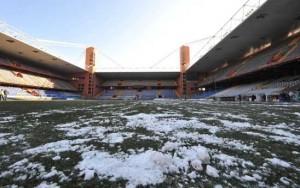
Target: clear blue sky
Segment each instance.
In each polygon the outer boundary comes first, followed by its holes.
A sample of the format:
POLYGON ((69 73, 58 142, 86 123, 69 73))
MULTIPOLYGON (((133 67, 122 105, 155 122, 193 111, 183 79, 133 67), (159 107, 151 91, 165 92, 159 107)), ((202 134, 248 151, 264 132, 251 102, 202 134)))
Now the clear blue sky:
MULTIPOLYGON (((146 66, 150 65, 168 53, 178 45, 194 40, 213 35, 232 15, 246 0, 229 0, 225 1, 215 0, 8 0, 1 3, 0 19, 13 26, 37 38, 86 44, 94 46, 112 57, 126 67, 142 66, 146 66)), ((99 60, 99 64, 106 64, 104 58, 103 61, 99 60)))

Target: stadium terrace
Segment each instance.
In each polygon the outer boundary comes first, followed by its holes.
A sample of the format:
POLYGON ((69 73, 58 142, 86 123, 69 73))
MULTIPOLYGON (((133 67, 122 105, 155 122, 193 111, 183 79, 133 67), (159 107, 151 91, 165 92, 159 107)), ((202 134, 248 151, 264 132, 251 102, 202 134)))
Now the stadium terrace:
POLYGON ((9 99, 42 100, 64 99, 129 100, 137 99, 148 100, 158 98, 189 98, 193 99, 212 98, 218 100, 226 100, 285 101, 299 101, 299 90, 300 86, 299 67, 300 46, 298 5, 297 1, 290 0, 282 2, 268 1, 259 8, 192 65, 188 46, 181 46, 180 51, 180 72, 109 72, 95 71, 95 50, 92 46, 86 49, 85 71, 69 62, 54 56, 19 39, 0 32, 0 53, 1 89, 7 91, 9 99), (279 16, 281 21, 276 21, 279 16))
POLYGON ((177 53, 180 70, 148 71, 141 70, 123 71, 108 71, 96 69, 96 62, 99 63, 95 45, 84 48, 85 68, 78 67, 75 63, 55 55, 12 32, 7 32, 0 21, 0 187, 8 188, 29 187, 41 188, 123 187, 131 188, 138 187, 209 187, 213 188, 234 187, 260 187, 264 188, 283 187, 300 188, 300 15, 300 0, 267 0, 247 13, 238 25, 230 30, 223 30, 227 25, 207 40, 200 52, 193 57, 191 47, 186 43, 179 47, 177 53))

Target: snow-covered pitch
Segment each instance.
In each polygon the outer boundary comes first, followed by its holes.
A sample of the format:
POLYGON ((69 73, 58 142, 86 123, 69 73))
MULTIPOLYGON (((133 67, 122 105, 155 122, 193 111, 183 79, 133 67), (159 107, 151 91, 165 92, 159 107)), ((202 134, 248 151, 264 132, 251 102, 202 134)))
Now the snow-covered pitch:
POLYGON ((0 108, 0 187, 130 187, 217 187, 300 187, 300 104, 256 104, 222 103, 203 101, 158 100, 156 101, 78 101, 58 102, 13 102, 1 103, 0 108))

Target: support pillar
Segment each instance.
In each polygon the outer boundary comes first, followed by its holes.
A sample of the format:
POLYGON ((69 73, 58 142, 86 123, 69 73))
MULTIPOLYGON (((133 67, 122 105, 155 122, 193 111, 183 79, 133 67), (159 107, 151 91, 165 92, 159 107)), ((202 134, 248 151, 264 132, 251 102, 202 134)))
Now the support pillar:
POLYGON ((188 90, 187 86, 186 75, 186 71, 190 63, 190 50, 188 46, 181 46, 180 51, 180 73, 179 77, 177 81, 178 85, 177 90, 178 97, 185 98, 187 97, 187 90, 188 90))
POLYGON ((94 73, 95 71, 95 55, 94 48, 92 47, 90 47, 86 49, 85 68, 86 72, 85 75, 83 91, 83 96, 87 98, 92 98, 95 96, 96 90, 96 77, 94 73))

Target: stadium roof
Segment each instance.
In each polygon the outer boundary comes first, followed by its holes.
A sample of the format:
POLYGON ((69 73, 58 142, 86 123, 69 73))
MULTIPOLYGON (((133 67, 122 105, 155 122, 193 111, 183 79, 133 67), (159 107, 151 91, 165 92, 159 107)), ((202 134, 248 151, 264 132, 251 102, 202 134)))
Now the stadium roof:
POLYGON ((96 73, 100 78, 110 80, 152 80, 168 80, 168 79, 172 80, 178 78, 179 74, 179 72, 98 72, 96 73))
POLYGON ((300 0, 269 0, 263 5, 236 28, 194 64, 189 68, 188 73, 207 72, 211 71, 225 63, 225 61, 231 63, 239 59, 242 55, 248 51, 251 46, 259 45, 268 40, 275 40, 284 35, 297 24, 300 24, 300 0))
POLYGON ((59 71, 57 72, 68 73, 72 73, 81 72, 84 70, 62 59, 48 53, 40 49, 36 48, 17 39, 9 36, 3 33, 0 33, 0 52, 20 58, 28 61, 32 64, 50 68, 51 69, 59 71))

